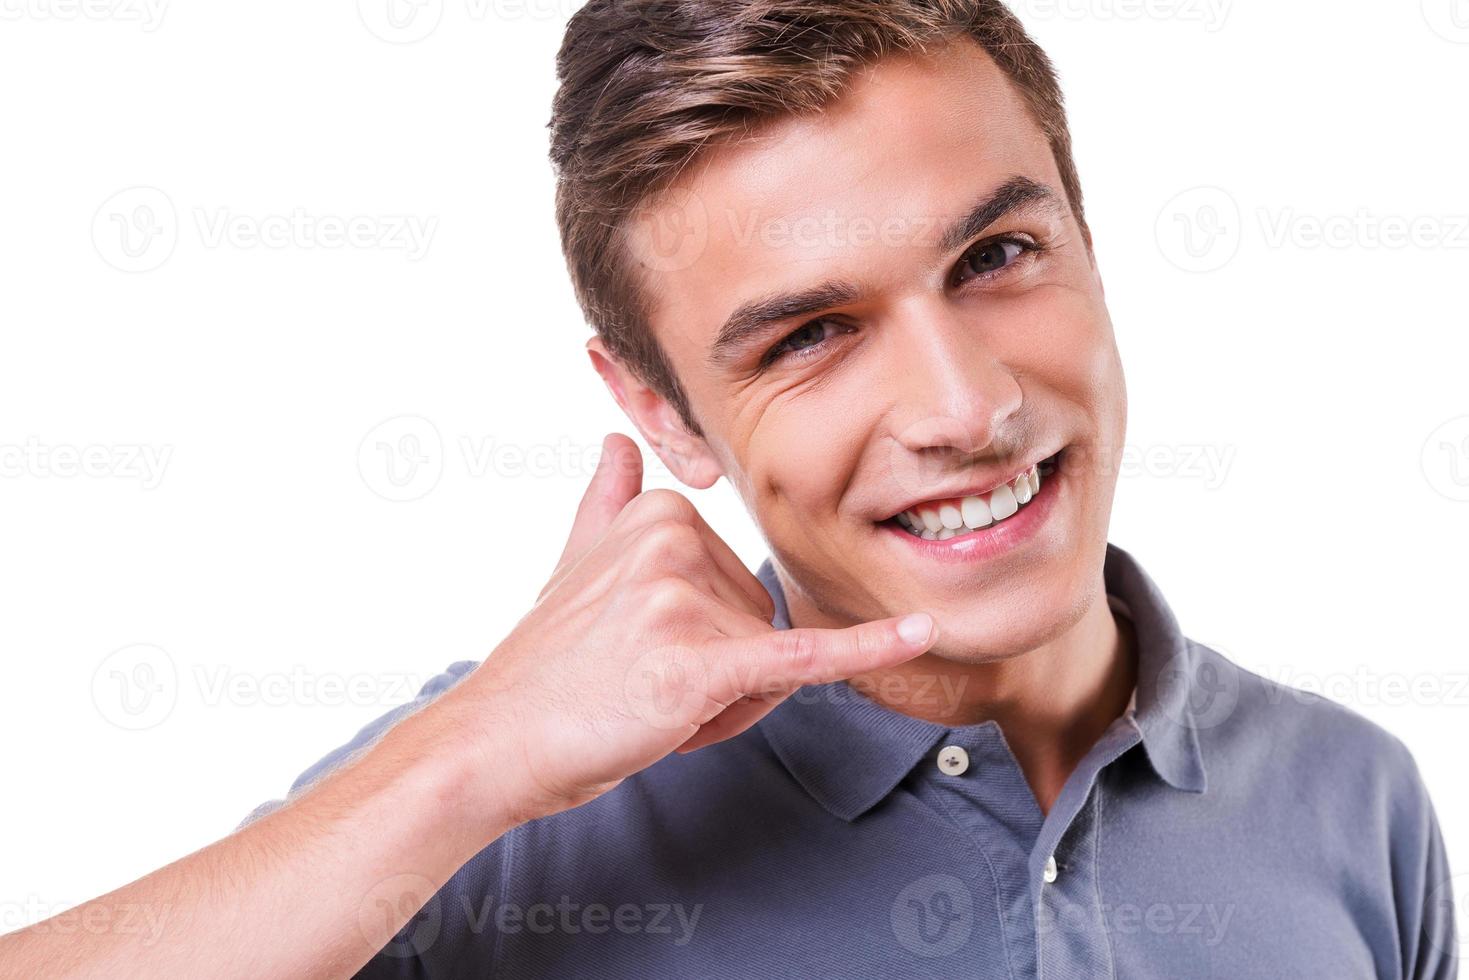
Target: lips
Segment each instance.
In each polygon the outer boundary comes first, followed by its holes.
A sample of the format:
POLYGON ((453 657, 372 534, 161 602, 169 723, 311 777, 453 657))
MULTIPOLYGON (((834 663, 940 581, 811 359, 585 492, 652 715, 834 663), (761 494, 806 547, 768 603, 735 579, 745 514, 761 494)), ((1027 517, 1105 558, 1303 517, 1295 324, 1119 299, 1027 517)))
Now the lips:
POLYGON ((1004 522, 1021 510, 1039 493, 1043 478, 1055 472, 1061 456, 1059 452, 1028 467, 998 485, 981 492, 930 498, 910 505, 883 523, 893 523, 913 536, 931 540, 943 540, 1004 522))

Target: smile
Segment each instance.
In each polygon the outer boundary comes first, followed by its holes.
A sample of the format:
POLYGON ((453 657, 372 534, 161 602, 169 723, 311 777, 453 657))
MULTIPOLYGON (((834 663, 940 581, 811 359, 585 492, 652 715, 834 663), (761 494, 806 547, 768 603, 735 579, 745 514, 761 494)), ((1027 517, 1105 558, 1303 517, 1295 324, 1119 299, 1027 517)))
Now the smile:
POLYGON ((910 507, 882 523, 900 530, 910 537, 927 541, 944 541, 965 537, 1003 525, 1028 508, 1039 496, 1047 478, 1055 474, 1062 453, 1058 453, 1033 465, 1021 474, 987 492, 959 497, 938 498, 910 507))

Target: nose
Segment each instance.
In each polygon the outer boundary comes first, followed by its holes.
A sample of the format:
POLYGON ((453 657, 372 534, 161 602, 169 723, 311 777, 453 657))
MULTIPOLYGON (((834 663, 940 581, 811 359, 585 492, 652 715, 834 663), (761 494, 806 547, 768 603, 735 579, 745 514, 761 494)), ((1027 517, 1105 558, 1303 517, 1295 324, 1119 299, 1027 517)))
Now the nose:
POLYGON ((948 301, 937 300, 904 311, 903 319, 886 333, 902 349, 893 353, 892 362, 902 366, 897 373, 893 435, 896 442, 908 451, 928 455, 978 455, 990 450, 1010 419, 1018 413, 1023 403, 1023 392, 1015 374, 985 341, 983 330, 948 301))

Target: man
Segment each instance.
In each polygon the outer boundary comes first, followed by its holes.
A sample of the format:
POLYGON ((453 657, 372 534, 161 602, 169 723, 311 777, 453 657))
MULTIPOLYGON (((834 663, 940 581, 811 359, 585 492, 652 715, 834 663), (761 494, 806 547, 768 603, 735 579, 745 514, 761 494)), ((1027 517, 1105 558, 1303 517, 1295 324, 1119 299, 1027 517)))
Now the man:
POLYGON ((1273 684, 1185 637, 1154 582, 1106 533, 1127 415, 1124 385, 1052 67, 1003 7, 987 0, 592 0, 573 17, 561 52, 552 138, 562 236, 577 294, 597 330, 589 355, 620 407, 685 485, 732 481, 769 543, 772 555, 753 576, 678 492, 641 490, 641 457, 630 438, 610 434, 556 570, 537 603, 483 664, 460 663, 299 779, 288 801, 263 805, 233 836, 96 902, 153 902, 176 911, 160 945, 142 950, 118 935, 65 942, 32 930, 0 944, 0 965, 54 975, 454 977, 516 976, 1451 977, 1456 973, 1449 873, 1432 805, 1404 744, 1347 708, 1273 684))

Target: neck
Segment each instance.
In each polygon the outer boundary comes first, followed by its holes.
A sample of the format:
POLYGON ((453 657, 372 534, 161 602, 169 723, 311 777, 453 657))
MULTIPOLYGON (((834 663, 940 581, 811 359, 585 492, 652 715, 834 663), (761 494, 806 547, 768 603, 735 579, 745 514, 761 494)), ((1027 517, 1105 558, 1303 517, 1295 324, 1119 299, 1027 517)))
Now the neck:
MULTIPOLYGON (((965 663, 930 653, 898 666, 853 677, 850 686, 891 710, 949 727, 997 721, 1044 812, 1048 810, 1070 773, 1110 724, 1123 713, 1136 685, 1135 639, 1126 618, 1114 618, 1103 588, 1096 589, 1094 601, 1072 627, 1052 641, 1025 653, 994 662, 965 663)), ((830 625, 818 610, 799 608, 803 597, 788 591, 792 626, 830 625)))

